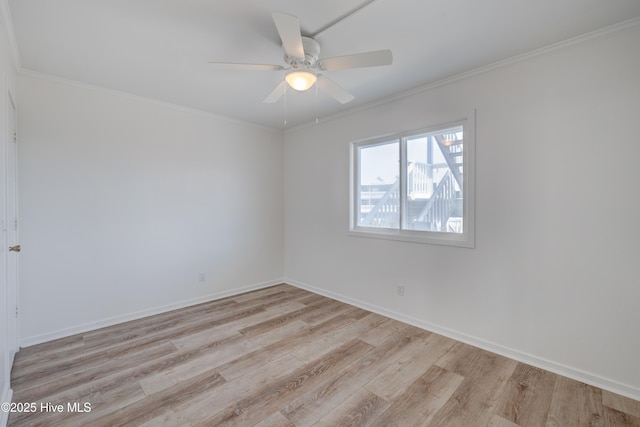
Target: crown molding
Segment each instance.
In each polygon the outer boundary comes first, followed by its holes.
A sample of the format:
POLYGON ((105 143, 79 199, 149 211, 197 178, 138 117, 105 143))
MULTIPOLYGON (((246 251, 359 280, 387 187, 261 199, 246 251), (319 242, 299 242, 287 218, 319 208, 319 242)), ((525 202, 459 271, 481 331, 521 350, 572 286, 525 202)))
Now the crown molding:
POLYGON ((19 72, 22 70, 22 66, 19 51, 16 40, 10 8, 7 0, 0 0, 0 24, 2 25, 9 47, 12 64, 14 71, 19 72))
MULTIPOLYGON (((359 106, 320 118, 318 122, 326 122, 371 109, 387 103, 407 98, 423 92, 464 80, 498 69, 515 64, 565 48, 599 38, 640 25, 640 17, 638 17, 574 37, 517 55, 461 73, 428 83, 418 87, 402 92, 359 106)), ((284 130, 284 133, 296 131, 317 125, 317 122, 309 122, 284 130)))

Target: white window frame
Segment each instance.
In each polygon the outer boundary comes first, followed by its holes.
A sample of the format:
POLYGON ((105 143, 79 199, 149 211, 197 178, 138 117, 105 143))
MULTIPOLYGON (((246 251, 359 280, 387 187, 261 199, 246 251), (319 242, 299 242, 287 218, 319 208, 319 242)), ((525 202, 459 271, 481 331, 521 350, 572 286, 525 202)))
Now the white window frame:
POLYGON ((435 124, 428 125, 420 129, 352 142, 349 144, 350 152, 350 178, 349 235, 360 237, 394 240, 417 243, 441 245, 470 248, 475 248, 475 110, 460 118, 435 124), (416 136, 456 126, 462 126, 464 138, 463 161, 464 178, 463 183, 463 233, 456 233, 402 229, 402 217, 406 209, 407 151, 406 139, 416 136), (400 191, 402 195, 400 207, 400 228, 396 229, 373 227, 365 227, 357 224, 359 204, 357 199, 360 171, 359 167, 358 150, 362 147, 396 141, 399 141, 399 157, 400 161, 399 174, 400 191))

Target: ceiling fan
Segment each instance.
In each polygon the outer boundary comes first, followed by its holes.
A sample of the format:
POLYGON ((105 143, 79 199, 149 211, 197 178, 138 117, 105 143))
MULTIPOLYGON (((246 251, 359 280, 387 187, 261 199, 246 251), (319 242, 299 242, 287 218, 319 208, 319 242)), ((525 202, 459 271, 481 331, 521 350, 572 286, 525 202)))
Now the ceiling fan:
POLYGON ((314 84, 342 104, 350 101, 355 97, 321 73, 325 71, 329 71, 354 68, 389 65, 392 63, 392 52, 388 50, 383 50, 319 59, 320 49, 319 43, 310 37, 302 36, 298 18, 292 15, 274 12, 272 16, 285 52, 284 59, 286 65, 243 63, 209 62, 217 68, 236 69, 267 70, 276 71, 283 70, 288 71, 284 79, 262 102, 267 103, 274 103, 280 99, 285 92, 287 83, 291 88, 300 91, 309 90, 314 84))

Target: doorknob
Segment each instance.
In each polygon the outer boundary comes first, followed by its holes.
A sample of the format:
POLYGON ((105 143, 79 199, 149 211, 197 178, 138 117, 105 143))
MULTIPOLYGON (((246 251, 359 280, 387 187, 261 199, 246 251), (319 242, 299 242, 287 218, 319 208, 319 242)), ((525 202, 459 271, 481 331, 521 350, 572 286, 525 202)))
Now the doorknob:
POLYGON ((21 251, 21 247, 20 245, 17 245, 9 247, 9 251, 19 252, 21 251))

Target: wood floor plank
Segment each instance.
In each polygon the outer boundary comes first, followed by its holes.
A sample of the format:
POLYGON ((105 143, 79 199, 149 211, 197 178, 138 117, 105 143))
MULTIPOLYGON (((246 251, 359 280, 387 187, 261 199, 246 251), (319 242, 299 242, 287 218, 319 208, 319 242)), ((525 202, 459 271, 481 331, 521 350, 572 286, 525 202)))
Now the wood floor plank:
POLYGON ((582 409, 580 413, 580 425, 588 427, 605 427, 605 421, 604 408, 601 389, 584 384, 582 384, 583 398, 584 404, 582 405, 582 409))
POLYGON ((280 284, 265 288, 229 297, 227 298, 240 302, 255 300, 266 296, 270 296, 274 294, 283 295, 283 293, 299 298, 305 298, 312 294, 306 291, 287 284, 280 284))
POLYGON ((242 328, 239 332, 242 334, 247 336, 258 335, 264 332, 280 326, 286 323, 292 322, 314 311, 319 311, 323 310, 323 305, 310 306, 306 306, 302 303, 302 307, 295 310, 287 311, 274 316, 270 316, 270 317, 261 322, 256 322, 255 324, 242 328))
MULTIPOLYGON (((102 351, 105 347, 112 348, 118 344, 125 344, 124 349, 132 345, 140 345, 139 339, 147 340, 151 337, 162 339, 171 338, 166 335, 181 331, 185 334, 190 334, 189 328, 207 329, 216 325, 223 325, 234 319, 238 319, 293 301, 304 296, 299 290, 291 291, 288 286, 277 286, 250 293, 251 298, 245 297, 239 302, 233 297, 201 304, 152 316, 145 318, 112 326, 83 334, 86 350, 92 349, 97 352, 102 351)), ((63 353, 60 357, 67 357, 63 353)))
POLYGON ((421 340, 420 344, 412 347, 413 351, 409 354, 404 355, 380 373, 376 378, 366 385, 366 389, 389 401, 393 400, 399 397, 415 380, 421 376, 456 343, 452 340, 437 334, 430 334, 421 340))
POLYGON ((578 427, 580 424, 580 413, 583 403, 583 395, 581 392, 581 384, 574 380, 562 377, 558 377, 555 384, 546 424, 547 427, 578 427))
POLYGON ((25 387, 15 387, 16 397, 24 401, 33 401, 44 399, 47 395, 54 394, 109 375, 113 372, 126 369, 148 360, 173 354, 177 351, 174 345, 168 342, 163 342, 151 347, 143 347, 139 353, 130 353, 125 357, 114 359, 106 357, 82 363, 76 363, 54 372, 46 368, 41 376, 35 376, 36 380, 30 383, 19 382, 25 387))
POLYGON ((258 344, 251 341, 244 340, 241 336, 237 334, 231 338, 223 340, 228 345, 211 344, 194 349, 179 351, 173 359, 168 359, 162 370, 153 372, 149 371, 143 378, 140 374, 138 379, 146 394, 150 395, 191 377, 196 376, 212 367, 218 368, 235 359, 259 350, 261 348, 258 344))
POLYGON ((152 418, 138 427, 191 427, 191 423, 181 422, 178 417, 178 416, 174 411, 168 410, 163 413, 159 416, 152 418))
MULTIPOLYGON (((334 300, 326 300, 326 305, 322 306, 321 309, 311 311, 299 318, 301 320, 311 325, 316 325, 340 314, 344 314, 348 315, 355 312, 354 307, 348 305, 334 300)), ((318 305, 314 305, 316 308, 318 305)))
POLYGON ((98 348, 109 346, 159 332, 165 329, 170 329, 194 319, 211 314, 221 317, 229 313, 235 313, 243 306, 236 301, 231 299, 226 299, 212 303, 206 303, 180 310, 176 310, 165 313, 158 314, 141 319, 131 321, 111 326, 83 334, 83 338, 85 345, 89 348, 93 347, 98 348))
POLYGON ((282 284, 80 334, 21 350, 16 356, 11 381, 14 401, 57 404, 90 403, 92 412, 78 413, 66 409, 62 412, 10 413, 9 426, 143 426, 147 427, 209 425, 304 427, 423 425, 436 426, 524 427, 531 426, 640 426, 640 402, 565 378, 295 287, 282 284))
POLYGON ((295 427, 295 424, 291 423, 286 417, 279 412, 275 412, 275 413, 268 417, 263 420, 253 427, 295 427))
POLYGON ((85 345, 83 333, 55 340, 42 343, 21 349, 15 356, 14 366, 20 367, 20 364, 26 362, 31 362, 38 359, 40 357, 51 357, 59 352, 63 352, 68 350, 75 351, 76 349, 85 345))
POLYGON ((262 324, 285 316, 290 312, 296 312, 300 310, 299 303, 293 302, 288 302, 277 306, 277 309, 268 308, 257 312, 247 316, 238 318, 216 326, 211 327, 195 333, 181 335, 171 340, 178 349, 190 349, 200 347, 206 345, 211 342, 243 333, 244 328, 262 324))
POLYGON ((202 375, 214 367, 218 366, 223 355, 220 351, 215 351, 193 359, 186 363, 178 365, 160 372, 155 375, 142 379, 139 382, 146 396, 149 396, 174 386, 192 378, 202 375))
POLYGON ((333 427, 337 426, 350 427, 362 427, 371 426, 378 418, 391 404, 375 394, 361 388, 359 391, 355 393, 312 426, 317 427, 333 427))
POLYGON ((121 427, 132 426, 142 424, 160 416, 180 403, 187 402, 194 396, 206 391, 210 391, 219 387, 227 382, 213 369, 201 373, 200 375, 186 379, 148 397, 142 401, 136 402, 106 416, 91 421, 92 427, 121 427))
POLYGON ((245 354, 219 366, 218 367, 219 372, 229 381, 242 376, 257 366, 260 366, 289 355, 290 346, 288 344, 289 339, 295 336, 302 337, 305 333, 309 332, 309 326, 300 321, 295 321, 274 330, 274 335, 268 336, 265 334, 258 336, 265 341, 257 340, 253 341, 260 345, 258 349, 245 354), (277 333, 288 333, 283 337, 277 333))
POLYGON ((543 426, 546 422, 546 416, 550 406, 553 390, 555 385, 556 375, 544 370, 523 363, 519 363, 505 386, 496 411, 497 415, 516 424, 526 427, 543 426))
POLYGON ((297 370, 302 369, 304 365, 292 356, 285 356, 280 358, 246 371, 245 374, 223 385, 215 390, 202 393, 198 396, 194 396, 190 401, 177 406, 172 410, 177 414, 178 425, 195 425, 215 416, 226 408, 259 390, 289 378, 297 370))
POLYGON ((635 417, 640 417, 640 402, 605 390, 601 391, 602 397, 602 401, 604 405, 608 407, 624 413, 626 413, 635 417))
POLYGON ((435 364, 443 369, 453 372, 465 378, 463 382, 456 390, 452 396, 434 418, 432 422, 433 426, 464 425, 486 425, 490 420, 498 404, 501 392, 516 368, 517 362, 495 354, 475 348, 465 344, 457 343, 435 364))
POLYGON ((260 350, 246 355, 222 366, 219 369, 223 376, 228 379, 236 378, 243 375, 254 366, 262 364, 282 357, 286 355, 293 356, 293 352, 297 349, 303 347, 309 343, 313 342, 321 337, 354 322, 356 320, 339 315, 319 325, 313 327, 305 324, 304 328, 299 328, 290 335, 272 343, 264 346, 260 350))
POLYGON ((605 425, 613 427, 640 427, 640 417, 636 417, 632 415, 613 409, 609 407, 605 407, 605 425))
POLYGON ((323 417, 355 393, 374 378, 383 370, 405 354, 412 353, 414 347, 419 346, 421 342, 430 333, 411 327, 406 327, 403 333, 389 339, 373 349, 351 365, 345 372, 331 378, 306 392, 290 400, 281 411, 286 417, 297 425, 311 425, 323 417))
POLYGON ((353 339, 330 353, 298 370, 284 380, 271 384, 259 389, 235 403, 221 412, 197 425, 204 427, 213 425, 220 426, 252 425, 267 417, 276 410, 284 406, 296 393, 300 393, 322 381, 328 376, 340 372, 371 349, 370 345, 356 339, 353 339))
POLYGON ((427 426, 435 415, 446 403, 464 380, 464 377, 433 365, 419 378, 411 385, 375 420, 372 425, 381 427, 394 426, 402 427, 421 426, 427 426))
POLYGON ((512 422, 506 419, 494 414, 491 418, 489 422, 486 427, 519 427, 520 425, 512 422))
POLYGON ((273 346, 276 343, 288 340, 293 337, 297 336, 301 336, 310 329, 309 325, 305 322, 300 320, 294 320, 268 330, 264 331, 259 334, 253 335, 249 337, 243 336, 248 340, 257 344, 264 349, 264 348, 273 346))
POLYGON ((400 333, 409 326, 407 324, 391 319, 386 319, 386 320, 359 337, 361 340, 375 346, 385 341, 392 336, 400 333))
POLYGON ((292 351, 293 356, 303 361, 310 362, 316 359, 320 356, 329 353, 335 349, 366 332, 378 325, 385 320, 382 316, 371 313, 362 318, 339 329, 334 330, 330 333, 318 337, 311 342, 305 344, 292 351))

